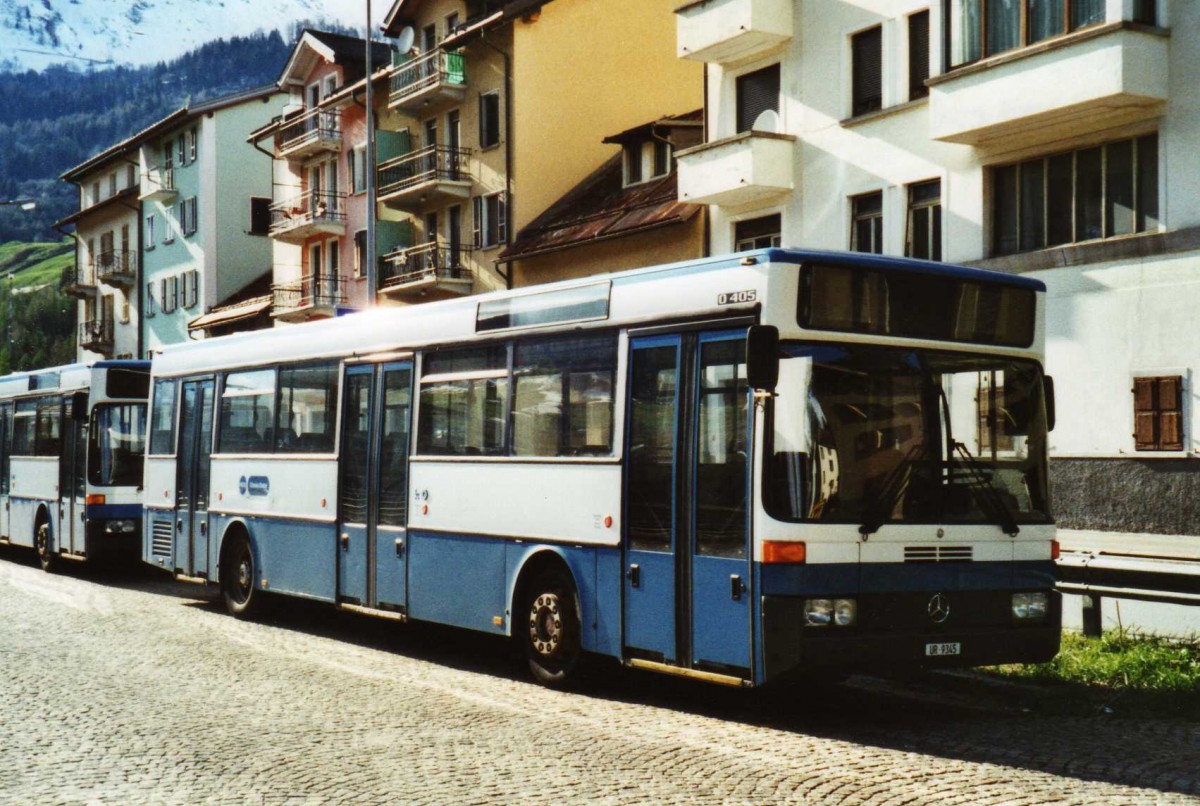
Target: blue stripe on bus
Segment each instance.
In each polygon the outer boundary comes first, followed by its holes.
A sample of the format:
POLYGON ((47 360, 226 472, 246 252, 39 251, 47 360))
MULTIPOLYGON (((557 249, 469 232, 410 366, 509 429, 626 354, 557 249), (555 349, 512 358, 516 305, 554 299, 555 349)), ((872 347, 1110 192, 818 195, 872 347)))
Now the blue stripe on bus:
POLYGON ((1052 561, 1022 561, 1017 562, 937 563, 855 563, 800 565, 759 565, 760 592, 764 595, 832 595, 850 593, 896 592, 938 590, 1048 589, 1054 585, 1054 566, 1052 561))
POLYGON ((90 504, 85 506, 85 516, 89 519, 136 519, 142 516, 142 507, 138 504, 110 504, 98 505, 90 504))
POLYGON ((259 574, 255 584, 271 592, 285 593, 333 603, 336 594, 337 547, 336 542, 337 530, 335 524, 288 519, 214 515, 210 515, 210 529, 208 579, 217 580, 220 541, 235 520, 244 523, 250 535, 259 574))

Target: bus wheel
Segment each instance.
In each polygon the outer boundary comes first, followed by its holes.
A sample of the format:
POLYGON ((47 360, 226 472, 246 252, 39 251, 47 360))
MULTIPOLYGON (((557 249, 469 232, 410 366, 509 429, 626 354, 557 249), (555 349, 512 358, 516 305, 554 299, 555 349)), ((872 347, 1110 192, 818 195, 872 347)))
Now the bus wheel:
POLYGON ((42 570, 48 572, 53 572, 56 565, 56 559, 50 547, 50 527, 48 522, 43 521, 37 527, 35 534, 35 550, 42 570))
POLYGON ((252 618, 258 610, 262 596, 255 588, 256 571, 253 554, 249 541, 245 536, 240 535, 233 538, 233 544, 227 552, 221 574, 221 586, 224 603, 228 612, 236 618, 252 618))
POLYGON ((540 575, 527 591, 524 623, 519 623, 523 643, 531 672, 538 682, 549 687, 563 687, 569 682, 581 656, 580 625, 573 584, 560 571, 550 571, 540 575))

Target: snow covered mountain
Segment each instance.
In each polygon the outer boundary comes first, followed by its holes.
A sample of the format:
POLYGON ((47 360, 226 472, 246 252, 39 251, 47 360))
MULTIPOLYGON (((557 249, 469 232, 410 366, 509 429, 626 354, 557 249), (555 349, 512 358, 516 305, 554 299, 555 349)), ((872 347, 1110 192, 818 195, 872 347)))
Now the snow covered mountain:
MULTIPOLYGON (((361 29, 365 21, 365 1, 357 0, 115 0, 0 0, 0 70, 41 69, 53 63, 108 65, 142 65, 170 59, 211 40, 263 30, 282 29, 286 34, 296 20, 336 22, 361 29)), ((382 1, 376 2, 374 26, 386 10, 382 1)))

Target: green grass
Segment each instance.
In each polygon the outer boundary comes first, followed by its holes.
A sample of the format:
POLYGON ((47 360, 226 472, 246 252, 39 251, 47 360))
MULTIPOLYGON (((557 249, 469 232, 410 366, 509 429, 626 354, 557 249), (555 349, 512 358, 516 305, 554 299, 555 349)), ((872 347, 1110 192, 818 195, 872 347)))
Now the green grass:
POLYGON ((57 285, 63 269, 73 265, 73 243, 68 239, 58 243, 33 243, 11 242, 0 244, 0 277, 6 277, 12 273, 15 287, 20 288, 52 284, 57 285))
POLYGON ((1065 632, 1059 655, 1049 663, 994 667, 984 671, 992 675, 1049 685, 1046 690, 1057 699, 1057 706, 1073 712, 1082 709, 1106 712, 1133 712, 1200 719, 1200 640, 1176 641, 1152 637, 1134 637, 1123 631, 1110 631, 1098 639, 1065 632))

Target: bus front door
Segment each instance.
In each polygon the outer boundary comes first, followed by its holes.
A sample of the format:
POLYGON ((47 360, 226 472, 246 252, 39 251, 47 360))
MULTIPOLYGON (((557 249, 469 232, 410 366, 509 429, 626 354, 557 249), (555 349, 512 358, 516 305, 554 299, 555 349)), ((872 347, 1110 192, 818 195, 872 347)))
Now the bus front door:
POLYGON ((206 378, 195 380, 185 380, 182 385, 182 402, 179 427, 180 436, 178 465, 175 558, 174 562, 176 571, 187 576, 209 578, 209 539, 208 516, 214 400, 214 379, 206 378))
POLYGON ((626 510, 624 604, 624 643, 627 655, 696 669, 749 678, 751 662, 751 610, 748 514, 750 402, 744 367, 744 330, 646 336, 631 340, 626 458, 626 510))
POLYGON ((345 603, 403 612, 406 605, 407 558, 406 529, 412 383, 412 364, 406 362, 348 366, 343 388, 342 437, 339 472, 338 601, 345 603))
POLYGON ((73 396, 65 396, 63 402, 61 451, 59 465, 59 525, 57 537, 58 551, 80 555, 86 551, 86 524, 85 519, 87 423, 86 412, 73 411, 73 396))

